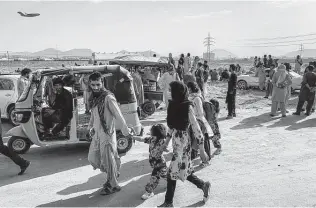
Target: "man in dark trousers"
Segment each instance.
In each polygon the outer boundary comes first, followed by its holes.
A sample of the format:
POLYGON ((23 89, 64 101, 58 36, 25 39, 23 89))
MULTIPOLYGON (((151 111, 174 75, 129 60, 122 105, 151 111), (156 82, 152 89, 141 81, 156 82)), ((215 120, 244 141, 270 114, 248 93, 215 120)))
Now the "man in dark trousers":
POLYGON ((0 120, 0 153, 10 158, 13 162, 19 166, 21 170, 18 175, 22 175, 26 170, 29 167, 30 163, 30 162, 22 158, 16 153, 12 151, 6 146, 3 144, 2 135, 2 127, 1 118, 0 120))
POLYGON ((226 100, 227 105, 228 113, 227 119, 231 119, 236 116, 235 108, 236 94, 237 76, 235 72, 236 70, 236 68, 234 64, 231 64, 230 67, 231 74, 228 83, 228 89, 227 93, 226 100))
POLYGON ((304 75, 300 93, 299 96, 299 100, 298 102, 296 112, 292 114, 295 115, 300 115, 300 113, 305 102, 306 100, 307 102, 306 111, 305 115, 308 116, 310 115, 313 104, 315 98, 316 82, 316 74, 313 72, 314 68, 314 67, 310 65, 311 66, 307 66, 307 71, 304 75))

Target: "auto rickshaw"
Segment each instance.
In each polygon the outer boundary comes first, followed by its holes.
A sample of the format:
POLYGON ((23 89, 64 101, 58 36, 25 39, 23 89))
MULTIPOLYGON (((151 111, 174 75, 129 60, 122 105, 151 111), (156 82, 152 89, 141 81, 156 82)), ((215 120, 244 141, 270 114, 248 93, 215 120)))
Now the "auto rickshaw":
POLYGON ((137 67, 141 66, 150 69, 145 71, 147 72, 142 76, 144 91, 144 96, 145 100, 141 107, 143 112, 147 117, 153 114, 163 101, 163 93, 158 87, 157 80, 155 76, 153 75, 153 71, 160 71, 161 75, 161 69, 169 66, 168 62, 168 58, 164 57, 147 57, 139 55, 127 55, 123 56, 117 57, 109 61, 110 64, 117 64, 122 66, 133 67, 137 67), (158 69, 156 70, 150 70, 152 69, 158 69))
MULTIPOLYGON (((65 67, 60 69, 38 70, 32 74, 30 82, 16 103, 15 108, 15 116, 16 120, 20 125, 11 129, 7 133, 10 137, 8 141, 8 147, 19 154, 26 153, 33 144, 40 146, 44 146, 65 144, 89 142, 86 136, 88 132, 87 127, 90 119, 90 115, 84 113, 84 108, 83 99, 77 95, 74 85, 64 87, 71 92, 73 97, 73 116, 67 127, 62 131, 58 137, 53 138, 45 136, 42 120, 42 116, 45 105, 43 97, 43 89, 48 78, 52 76, 79 75, 83 76, 95 72, 99 72, 103 75, 104 81, 104 86, 114 94, 128 126, 133 129, 135 135, 141 135, 143 131, 137 113, 137 106, 135 94, 130 73, 124 68, 117 65, 103 65, 101 66, 87 66, 65 67)), ((133 139, 124 137, 120 130, 118 125, 116 125, 117 135, 117 143, 118 153, 121 154, 128 152, 131 148, 133 143, 133 139)))

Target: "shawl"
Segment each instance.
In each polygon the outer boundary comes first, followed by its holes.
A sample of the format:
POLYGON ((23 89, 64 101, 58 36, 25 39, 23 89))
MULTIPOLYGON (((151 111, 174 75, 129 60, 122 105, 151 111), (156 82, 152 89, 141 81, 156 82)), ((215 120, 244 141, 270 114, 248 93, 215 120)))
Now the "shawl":
POLYGON ((286 78, 286 77, 287 74, 286 69, 284 65, 280 65, 278 68, 278 72, 280 72, 280 74, 276 83, 277 87, 278 86, 284 82, 286 78))
POLYGON ((170 129, 173 129, 185 131, 188 128, 189 124, 189 109, 193 104, 192 102, 188 100, 188 90, 186 86, 182 82, 178 81, 174 81, 170 83, 172 100, 169 100, 169 103, 167 111, 167 124, 170 129))
POLYGON ((112 95, 114 96, 111 92, 105 89, 102 89, 101 91, 101 95, 98 97, 97 98, 93 96, 93 94, 91 95, 89 99, 89 103, 90 109, 91 109, 97 106, 100 119, 100 122, 103 128, 104 132, 110 136, 113 136, 111 135, 115 132, 109 132, 108 127, 107 129, 106 123, 104 117, 105 103, 105 99, 108 95, 112 95))

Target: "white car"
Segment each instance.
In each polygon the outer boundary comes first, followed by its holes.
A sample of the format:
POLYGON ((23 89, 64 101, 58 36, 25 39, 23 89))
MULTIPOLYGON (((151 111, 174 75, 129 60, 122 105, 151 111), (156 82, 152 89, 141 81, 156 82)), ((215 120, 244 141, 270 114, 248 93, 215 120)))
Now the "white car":
MULTIPOLYGON (((251 87, 259 87, 259 77, 255 77, 255 73, 251 72, 248 72, 251 74, 243 74, 237 77, 237 85, 239 89, 247 89, 251 87)), ((289 71, 292 82, 292 92, 294 92, 296 90, 300 90, 301 86, 302 78, 302 76, 293 71, 289 71)), ((266 69, 266 74, 268 78, 270 69, 266 69)))
POLYGON ((4 75, 0 74, 0 102, 1 114, 1 118, 9 119, 10 123, 16 126, 17 125, 14 121, 14 116, 15 102, 17 101, 18 97, 18 88, 17 83, 20 76, 20 75, 11 74, 9 75, 4 75))

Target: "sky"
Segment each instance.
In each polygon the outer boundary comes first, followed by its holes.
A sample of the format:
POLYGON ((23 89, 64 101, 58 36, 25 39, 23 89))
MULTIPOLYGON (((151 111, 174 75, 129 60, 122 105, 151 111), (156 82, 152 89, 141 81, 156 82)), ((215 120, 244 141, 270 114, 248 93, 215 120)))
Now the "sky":
MULTIPOLYGON (((210 49, 225 49, 241 57, 267 54, 278 55, 297 50, 300 46, 256 47, 244 46, 250 43, 244 39, 268 38, 301 35, 316 33, 316 29, 312 27, 315 17, 316 2, 300 0, 296 1, 215 1, 202 2, 158 1, 121 2, 99 1, 94 1, 62 1, 28 1, 18 2, 0 1, 0 51, 9 51, 20 52, 25 51, 34 52, 49 48, 56 48, 63 51, 78 48, 88 48, 96 52, 117 52, 122 50, 133 51, 140 51, 151 50, 165 55, 171 52, 175 55, 189 52, 193 55, 200 55, 207 50, 203 43, 209 32, 215 40, 215 45, 210 49), (25 18, 16 13, 19 11, 30 13, 37 12, 41 14, 38 18, 25 18)), ((304 45, 305 49, 310 48, 316 48, 316 44, 304 45)), ((314 38, 316 43, 316 36, 302 37, 307 39, 314 38)))

